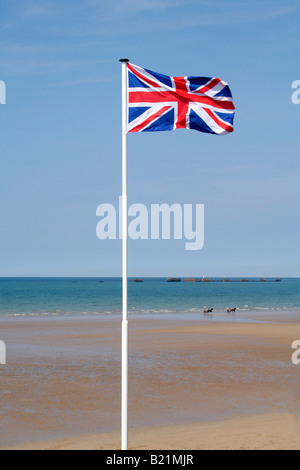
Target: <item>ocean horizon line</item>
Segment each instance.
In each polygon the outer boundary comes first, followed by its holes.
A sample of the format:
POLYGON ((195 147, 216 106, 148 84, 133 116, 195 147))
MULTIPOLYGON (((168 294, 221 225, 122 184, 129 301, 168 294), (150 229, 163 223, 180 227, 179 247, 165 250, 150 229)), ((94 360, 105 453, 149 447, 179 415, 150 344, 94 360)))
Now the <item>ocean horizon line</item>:
MULTIPOLYGON (((257 280, 266 279, 300 279, 300 276, 266 276, 262 275, 258 276, 249 276, 245 275, 241 276, 192 276, 194 275, 186 276, 175 275, 173 276, 146 276, 138 275, 136 276, 128 276, 128 279, 182 279, 180 280, 189 279, 219 279, 223 280, 228 279, 240 280, 253 279, 257 280)), ((104 276, 0 276, 0 280, 11 279, 115 279, 117 280, 122 279, 122 276, 108 276, 102 275, 104 276)))

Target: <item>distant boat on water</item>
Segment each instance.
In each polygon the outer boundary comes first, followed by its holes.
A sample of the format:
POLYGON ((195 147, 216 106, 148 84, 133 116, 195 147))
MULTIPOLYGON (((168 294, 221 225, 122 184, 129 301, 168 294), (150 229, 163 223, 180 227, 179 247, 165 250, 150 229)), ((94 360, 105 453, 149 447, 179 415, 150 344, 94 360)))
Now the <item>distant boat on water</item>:
POLYGON ((169 278, 168 277, 167 282, 181 282, 181 278, 169 278))
POLYGON ((141 278, 138 278, 134 279, 134 282, 137 283, 142 283, 143 281, 143 279, 141 278))

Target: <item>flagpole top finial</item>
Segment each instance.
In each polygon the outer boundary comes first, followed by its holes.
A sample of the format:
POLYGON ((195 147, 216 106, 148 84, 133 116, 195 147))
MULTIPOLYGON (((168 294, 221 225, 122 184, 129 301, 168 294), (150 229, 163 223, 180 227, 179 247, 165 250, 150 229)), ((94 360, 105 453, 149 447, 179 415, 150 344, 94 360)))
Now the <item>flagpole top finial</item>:
POLYGON ((129 59, 125 58, 118 60, 122 63, 128 63, 129 61, 129 59))

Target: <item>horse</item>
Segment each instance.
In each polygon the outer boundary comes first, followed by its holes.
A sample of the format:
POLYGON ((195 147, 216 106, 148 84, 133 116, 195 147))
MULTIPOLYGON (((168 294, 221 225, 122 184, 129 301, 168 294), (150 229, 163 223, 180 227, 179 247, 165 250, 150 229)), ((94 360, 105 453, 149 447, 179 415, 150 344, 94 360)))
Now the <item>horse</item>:
POLYGON ((208 314, 212 313, 214 309, 212 308, 210 309, 208 309, 204 310, 204 314, 208 314))
POLYGON ((227 314, 231 313, 235 313, 237 309, 235 308, 228 308, 227 310, 227 314))

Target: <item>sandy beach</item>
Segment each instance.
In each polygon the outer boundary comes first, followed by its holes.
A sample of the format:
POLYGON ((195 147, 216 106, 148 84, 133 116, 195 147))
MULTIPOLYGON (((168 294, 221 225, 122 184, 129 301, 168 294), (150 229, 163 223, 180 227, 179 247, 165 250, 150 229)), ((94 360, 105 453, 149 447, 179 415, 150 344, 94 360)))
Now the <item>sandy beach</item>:
MULTIPOLYGON (((298 396, 300 366, 294 366, 291 361, 291 343, 300 337, 300 325, 285 318, 285 322, 278 322, 278 314, 275 323, 233 321, 223 322, 169 319, 132 318, 130 325, 129 420, 130 424, 129 449, 300 449, 300 404, 298 396)), ((1 339, 7 343, 7 366, 1 366, 1 449, 120 449, 120 318, 113 318, 71 318, 0 320, 1 339)))
MULTIPOLYGON (((275 413, 239 417, 220 421, 192 423, 170 426, 162 426, 131 429, 129 439, 129 450, 279 450, 283 449, 290 450, 299 450, 299 439, 300 421, 292 415, 287 413, 275 413)), ((119 432, 112 432, 95 435, 87 435, 50 441, 29 443, 12 447, 6 450, 120 450, 120 439, 119 432)))

